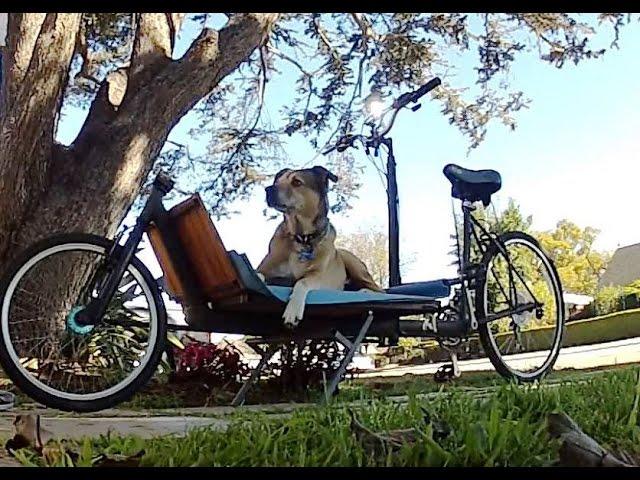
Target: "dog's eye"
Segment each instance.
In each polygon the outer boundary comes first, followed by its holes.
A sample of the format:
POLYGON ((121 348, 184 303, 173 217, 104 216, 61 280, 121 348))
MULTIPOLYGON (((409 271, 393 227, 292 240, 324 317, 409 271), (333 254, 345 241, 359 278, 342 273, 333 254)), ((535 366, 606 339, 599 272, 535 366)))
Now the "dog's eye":
POLYGON ((292 186, 294 187, 298 187, 302 185, 302 183, 299 179, 295 178, 294 178, 291 183, 292 186))

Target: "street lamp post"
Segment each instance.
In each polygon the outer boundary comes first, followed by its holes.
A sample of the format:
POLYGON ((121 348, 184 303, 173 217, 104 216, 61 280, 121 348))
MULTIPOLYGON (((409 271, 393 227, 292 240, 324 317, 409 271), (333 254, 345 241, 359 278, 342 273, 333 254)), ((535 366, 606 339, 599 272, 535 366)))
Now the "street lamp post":
MULTIPOLYGON (((396 286, 401 284, 401 279, 399 265, 399 221, 398 216, 399 200, 396 173, 396 163, 393 151, 393 146, 392 139, 383 135, 378 137, 374 135, 369 146, 373 147, 377 155, 380 144, 387 147, 386 171, 385 175, 386 179, 387 207, 388 207, 388 259, 389 287, 396 286)), ((379 119, 384 112, 385 106, 379 93, 375 91, 367 97, 364 107, 367 114, 375 120, 379 119)))
MULTIPOLYGON (((360 135, 348 135, 340 139, 337 145, 329 150, 337 149, 342 152, 347 148, 354 145, 354 140, 359 139, 363 143, 367 152, 373 147, 376 157, 382 144, 387 150, 386 170, 385 175, 387 181, 386 185, 388 214, 388 256, 389 286, 393 287, 401 284, 399 250, 399 226, 398 211, 399 207, 398 188, 396 174, 396 162, 393 150, 393 143, 391 138, 387 136, 392 127, 398 112, 412 103, 416 103, 420 98, 441 84, 441 80, 437 76, 414 91, 405 93, 395 99, 391 107, 386 108, 379 91, 373 90, 364 103, 364 110, 370 120, 364 123, 371 127, 371 135, 367 137, 360 135), (393 113, 391 120, 383 129, 378 123, 389 112, 393 113)), ((419 103, 409 109, 415 112, 421 107, 419 103)))

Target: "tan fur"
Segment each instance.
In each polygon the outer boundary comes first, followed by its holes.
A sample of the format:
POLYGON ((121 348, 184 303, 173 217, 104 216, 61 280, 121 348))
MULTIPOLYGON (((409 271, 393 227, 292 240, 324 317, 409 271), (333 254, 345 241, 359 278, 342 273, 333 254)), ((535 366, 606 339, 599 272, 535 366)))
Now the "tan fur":
POLYGON ((383 291, 374 281, 363 262, 350 252, 335 247, 336 231, 330 223, 327 234, 315 245, 313 259, 306 261, 300 260, 299 255, 301 247, 294 239, 296 227, 304 233, 313 233, 317 228, 317 224, 326 219, 326 192, 321 185, 328 180, 313 169, 296 170, 286 170, 274 182, 278 201, 284 214, 284 219, 278 226, 270 242, 268 253, 257 268, 257 272, 263 277, 293 277, 296 281, 283 316, 286 326, 295 326, 302 319, 307 295, 310 290, 319 289, 343 289, 347 279, 359 287, 376 291, 383 291))
POLYGON ((347 274, 348 278, 352 284, 361 289, 365 289, 380 292, 385 292, 374 280, 363 261, 358 258, 355 254, 345 249, 340 248, 336 250, 342 258, 347 274))

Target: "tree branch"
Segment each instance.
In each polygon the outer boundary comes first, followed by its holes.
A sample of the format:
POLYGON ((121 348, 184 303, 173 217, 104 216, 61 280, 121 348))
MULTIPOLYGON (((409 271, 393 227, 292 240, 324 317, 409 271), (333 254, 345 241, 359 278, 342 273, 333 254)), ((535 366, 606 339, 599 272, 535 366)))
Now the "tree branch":
MULTIPOLYGON (((168 64, 152 81, 166 86, 168 97, 172 99, 169 105, 158 105, 161 118, 148 118, 149 123, 157 126, 161 125, 169 130, 202 98, 213 90, 223 78, 237 68, 242 62, 246 61, 254 50, 262 45, 278 14, 256 13, 234 15, 227 25, 219 31, 205 28, 183 57, 168 64)), ((150 89, 140 87, 139 91, 128 93, 123 102, 122 108, 148 109, 151 98, 155 93, 150 89)))
POLYGON ((135 17, 136 29, 131 60, 131 65, 128 75, 130 84, 133 88, 155 76, 157 72, 171 62, 174 32, 172 30, 171 14, 157 13, 136 13, 135 17))
MULTIPOLYGON (((91 151, 95 148, 121 148, 126 150, 113 152, 107 161, 117 165, 115 171, 126 171, 127 175, 141 182, 161 150, 171 130, 178 122, 196 103, 213 90, 224 77, 237 68, 239 64, 247 60, 253 51, 263 44, 278 14, 236 14, 220 32, 205 28, 181 59, 170 60, 151 77, 144 72, 136 79, 137 85, 131 85, 131 76, 123 99, 115 114, 105 120, 99 108, 92 108, 74 145, 78 154, 84 159, 83 169, 100 169, 113 170, 113 165, 93 164, 91 151), (156 85, 163 85, 160 92, 156 85)), ((116 194, 125 197, 136 193, 135 182, 127 182, 127 188, 116 194)), ((108 95, 108 89, 104 87, 95 102, 108 95)), ((136 56, 138 62, 142 57, 143 48, 138 48, 136 56)), ((164 51, 160 48, 161 53, 156 52, 151 55, 164 56, 164 51)))
POLYGON ((0 112, 6 112, 9 104, 15 97, 17 92, 22 85, 27 70, 32 57, 34 46, 41 27, 46 17, 46 13, 10 13, 8 17, 6 46, 3 53, 2 92, 2 101, 3 105, 0 112))
POLYGON ((370 23, 366 17, 361 13, 352 13, 351 16, 356 24, 360 29, 365 39, 371 39, 375 41, 380 41, 381 37, 372 28, 370 23))
MULTIPOLYGON (((4 252, 9 237, 15 225, 29 209, 28 201, 34 197, 34 192, 40 192, 45 188, 51 162, 56 121, 68 79, 70 65, 74 50, 76 35, 80 25, 81 14, 67 14, 47 13, 36 37, 32 43, 33 28, 26 28, 29 23, 32 27, 34 22, 20 23, 24 28, 14 24, 12 31, 12 46, 18 49, 25 48, 27 43, 32 44, 33 48, 30 54, 24 51, 14 57, 13 71, 24 79, 15 88, 19 89, 14 97, 8 100, 8 108, 0 113, 0 143, 3 147, 0 153, 0 204, 14 206, 0 214, 0 252, 4 252), (27 39, 16 38, 15 33, 26 30, 27 39), (23 61, 31 58, 25 71, 23 61), (24 82, 29 88, 21 88, 24 82), (22 161, 16 162, 16 157, 22 161)), ((6 79, 10 82, 17 82, 16 77, 6 79)))
POLYGON ((317 18, 314 18, 312 22, 314 27, 315 32, 317 33, 322 43, 333 58, 335 63, 341 64, 342 61, 338 52, 336 48, 333 46, 324 29, 317 18))
POLYGON ((164 15, 166 15, 169 26, 170 34, 171 53, 173 53, 175 46, 176 41, 184 19, 185 13, 168 13, 164 15))

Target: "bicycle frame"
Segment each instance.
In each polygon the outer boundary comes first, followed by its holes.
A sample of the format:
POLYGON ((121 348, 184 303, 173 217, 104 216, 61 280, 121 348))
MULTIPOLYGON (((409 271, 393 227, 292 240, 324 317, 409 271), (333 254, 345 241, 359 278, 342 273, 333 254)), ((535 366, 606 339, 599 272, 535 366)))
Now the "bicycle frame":
POLYGON ((163 197, 173 188, 173 181, 164 174, 159 174, 153 183, 151 192, 136 222, 125 243, 121 247, 117 243, 117 239, 107 258, 108 266, 110 271, 97 297, 93 299, 77 317, 77 322, 82 325, 95 324, 104 316, 108 303, 114 294, 129 263, 135 254, 144 234, 153 222, 160 232, 177 274, 184 288, 184 299, 186 304, 193 305, 206 305, 205 298, 197 284, 192 272, 194 271, 187 257, 182 253, 183 249, 175 230, 170 226, 169 215, 162 202, 163 197))
POLYGON ((464 200, 462 204, 463 218, 463 237, 462 254, 460 258, 460 266, 459 277, 447 280, 448 285, 461 285, 461 298, 459 314, 460 324, 460 332, 458 336, 465 336, 471 331, 477 330, 479 323, 489 323, 504 317, 531 311, 542 306, 519 273, 513 266, 505 248, 498 236, 487 231, 472 214, 475 209, 474 203, 464 200), (511 309, 507 309, 480 319, 476 318, 475 311, 472 302, 470 285, 472 281, 476 282, 485 280, 486 272, 483 265, 471 262, 471 252, 472 240, 478 247, 482 255, 487 250, 482 248, 489 242, 495 245, 505 258, 509 267, 509 304, 513 305, 514 295, 513 273, 515 273, 525 287, 527 291, 534 301, 511 309))
MULTIPOLYGON (((177 274, 184 288, 184 303, 194 308, 206 308, 207 299, 200 289, 192 273, 194 270, 187 257, 183 252, 183 248, 175 230, 170 224, 169 215, 162 202, 163 197, 173 188, 173 181, 161 173, 154 181, 151 192, 126 242, 120 246, 115 242, 107 257, 107 265, 108 273, 97 296, 78 315, 76 321, 81 325, 97 324, 104 315, 108 304, 115 293, 129 263, 136 252, 144 234, 151 223, 155 224, 161 234, 177 274)), ((483 246, 490 242, 496 245, 508 262, 510 273, 514 270, 504 247, 496 236, 489 233, 472 215, 475 206, 471 202, 463 201, 463 249, 460 261, 460 273, 458 277, 446 280, 450 286, 461 285, 461 295, 457 322, 447 322, 448 328, 438 327, 437 337, 464 337, 478 328, 478 323, 487 323, 507 316, 530 311, 541 306, 527 287, 535 302, 505 310, 481 319, 476 318, 471 295, 476 282, 483 280, 486 273, 481 265, 471 263, 471 246, 473 240, 483 254, 483 246)), ((509 295, 510 303, 513 297, 509 295)))

